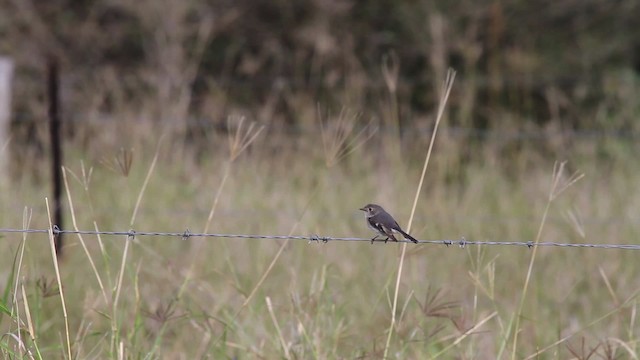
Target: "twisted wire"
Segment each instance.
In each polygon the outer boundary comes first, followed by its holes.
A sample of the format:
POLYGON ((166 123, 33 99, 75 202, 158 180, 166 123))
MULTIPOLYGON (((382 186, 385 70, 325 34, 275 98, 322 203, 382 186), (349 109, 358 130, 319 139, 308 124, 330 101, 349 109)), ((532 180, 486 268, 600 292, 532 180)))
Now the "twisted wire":
MULTIPOLYGON (((187 240, 192 237, 215 238, 265 239, 288 240, 305 240, 309 242, 321 242, 326 243, 330 241, 363 241, 370 242, 372 238, 346 237, 337 237, 313 235, 274 235, 252 234, 206 233, 193 233, 188 229, 182 232, 137 231, 133 230, 123 231, 66 230, 61 229, 54 225, 52 229, 18 229, 4 228, 0 229, 0 233, 49 233, 50 230, 53 235, 64 234, 93 235, 116 236, 124 236, 132 239, 136 237, 144 237, 148 236, 153 237, 177 237, 183 240, 187 240)), ((530 248, 537 247, 595 248, 600 249, 640 250, 640 244, 606 244, 584 243, 564 243, 543 241, 539 242, 529 241, 478 241, 468 240, 462 238, 457 240, 418 240, 418 244, 429 244, 451 246, 458 246, 463 248, 467 246, 518 246, 530 248)), ((399 240, 399 242, 404 242, 411 243, 409 240, 399 240)), ((375 242, 384 241, 380 239, 375 242)))

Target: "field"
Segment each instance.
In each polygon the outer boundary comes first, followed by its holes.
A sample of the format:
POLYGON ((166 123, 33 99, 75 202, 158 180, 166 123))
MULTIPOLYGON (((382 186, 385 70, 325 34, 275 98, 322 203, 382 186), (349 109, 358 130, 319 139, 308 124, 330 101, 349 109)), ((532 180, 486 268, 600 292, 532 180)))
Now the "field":
MULTIPOLYGON (((0 319, 3 335, 0 350, 5 358, 296 358, 346 358, 539 359, 638 358, 638 326, 636 316, 640 286, 638 254, 634 250, 545 247, 413 245, 336 241, 326 243, 295 240, 138 236, 128 242, 125 236, 65 235, 64 257, 58 262, 62 292, 59 288, 47 234, 4 234, 0 240, 2 305, 7 309, 0 319)), ((633 153, 638 151, 636 144, 617 137, 573 138, 570 146, 552 147, 546 138, 517 142, 520 149, 503 154, 502 148, 512 146, 506 136, 472 143, 447 131, 446 121, 438 133, 421 191, 416 195, 431 134, 409 134, 401 137, 385 128, 371 128, 360 134, 353 117, 329 116, 294 136, 231 117, 228 131, 211 138, 205 152, 197 156, 189 147, 157 132, 133 139, 127 148, 101 146, 101 151, 84 152, 79 144, 66 145, 65 228, 85 230, 183 232, 350 237, 371 237, 358 208, 369 202, 381 203, 407 228, 415 196, 419 196, 410 232, 420 240, 545 241, 564 243, 629 244, 637 243, 640 169, 633 153)), ((19 176, 6 179, 2 189, 2 228, 48 228, 46 198, 50 196, 49 184, 29 169, 48 167, 46 159, 31 158, 19 176)), ((118 138, 116 130, 106 128, 102 138, 118 138)))
POLYGON ((90 1, 63 2, 0 0, 0 58, 13 61, 13 74, 0 75, 0 138, 0 157, 0 211, 0 355, 12 359, 639 359, 637 307, 640 288, 640 161, 640 100, 639 2, 445 1, 90 1), (49 123, 58 111, 63 124, 63 221, 64 239, 63 256, 57 260, 50 236, 52 199, 49 123), (359 208, 371 202, 383 205, 413 237, 441 243, 369 243, 371 233, 359 208), (612 248, 509 245, 505 242, 608 245, 612 248), (444 91, 449 67, 458 72, 449 99, 444 91), (365 241, 311 241, 295 238, 360 238, 365 241), (258 236, 179 236, 186 232, 258 236), (40 229, 39 233, 8 230, 40 229))

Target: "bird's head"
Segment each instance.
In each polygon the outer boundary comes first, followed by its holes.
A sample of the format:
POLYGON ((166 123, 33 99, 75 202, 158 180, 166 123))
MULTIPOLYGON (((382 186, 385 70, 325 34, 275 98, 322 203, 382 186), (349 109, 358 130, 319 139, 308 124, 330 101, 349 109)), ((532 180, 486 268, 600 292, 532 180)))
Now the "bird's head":
POLYGON ((368 204, 361 208, 360 209, 360 210, 365 212, 367 216, 373 216, 377 214, 383 210, 381 206, 374 204, 368 204))

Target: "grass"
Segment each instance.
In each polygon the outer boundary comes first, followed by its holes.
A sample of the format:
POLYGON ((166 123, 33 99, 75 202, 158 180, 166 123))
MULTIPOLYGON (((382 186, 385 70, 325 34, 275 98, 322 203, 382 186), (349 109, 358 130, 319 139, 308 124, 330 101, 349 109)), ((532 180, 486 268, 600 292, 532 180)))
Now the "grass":
MULTIPOLYGON (((97 237, 67 237, 58 281, 47 235, 4 234, 0 242, 1 337, 0 350, 6 358, 202 358, 353 358, 478 358, 537 359, 638 358, 637 311, 639 286, 637 254, 633 251, 553 248, 470 247, 417 245, 377 244, 338 242, 321 243, 240 239, 201 239, 97 237), (397 274, 402 259, 402 276, 397 274)), ((67 228, 111 230, 204 231, 239 233, 370 236, 358 208, 368 202, 380 202, 403 224, 408 224, 429 139, 416 138, 409 144, 382 132, 360 133, 343 118, 317 125, 323 142, 311 137, 292 139, 240 123, 232 123, 231 143, 215 142, 202 163, 189 160, 188 151, 177 151, 170 139, 130 151, 115 150, 86 156, 71 144, 66 162, 67 228)), ((566 242, 633 243, 637 240, 640 168, 623 148, 600 155, 602 149, 591 143, 577 144, 562 155, 569 160, 561 172, 554 172, 555 157, 524 150, 509 156, 497 156, 493 150, 480 146, 469 161, 460 162, 453 138, 438 138, 413 215, 411 233, 421 239, 536 240, 566 242), (561 185, 571 183, 575 172, 585 176, 559 194, 551 191, 553 178, 561 185)), ((2 227, 47 228, 46 185, 27 176, 13 179, 2 192, 2 227)), ((34 159, 24 170, 44 164, 34 159)))

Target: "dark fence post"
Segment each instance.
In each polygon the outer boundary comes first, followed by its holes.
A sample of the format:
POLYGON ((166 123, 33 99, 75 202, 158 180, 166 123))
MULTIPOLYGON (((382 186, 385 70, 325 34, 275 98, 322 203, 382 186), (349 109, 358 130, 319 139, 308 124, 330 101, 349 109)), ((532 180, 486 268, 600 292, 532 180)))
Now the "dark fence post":
MULTIPOLYGON (((54 211, 53 223, 61 229, 64 229, 63 222, 61 198, 62 192, 62 146, 60 126, 61 128, 60 102, 59 66, 57 59, 53 56, 48 59, 48 97, 49 105, 48 109, 52 164, 53 201, 54 211)), ((63 234, 58 233, 56 237, 55 242, 55 248, 58 258, 62 257, 63 234)))

